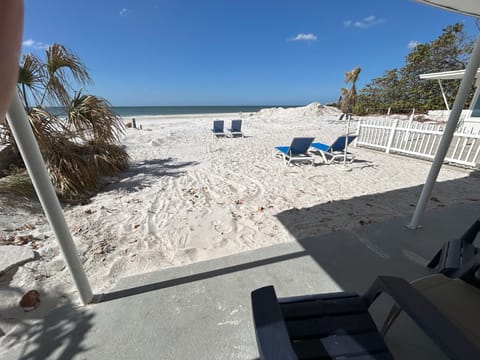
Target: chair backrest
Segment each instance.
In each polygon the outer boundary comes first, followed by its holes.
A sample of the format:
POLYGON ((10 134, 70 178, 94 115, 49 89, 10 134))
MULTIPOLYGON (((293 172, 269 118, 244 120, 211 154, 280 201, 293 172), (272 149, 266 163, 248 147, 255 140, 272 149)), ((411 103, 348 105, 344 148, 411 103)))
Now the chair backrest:
POLYGON ((293 139, 291 144, 289 148, 289 153, 292 154, 302 154, 306 153, 314 139, 314 137, 297 137, 293 139))
POLYGON ((480 249, 473 244, 480 230, 480 219, 477 219, 461 237, 446 242, 427 266, 435 269, 446 276, 454 278, 460 278, 465 281, 480 286, 480 279, 478 278, 477 271, 480 267, 480 249))
POLYGON ((224 126, 224 121, 222 120, 214 120, 213 125, 213 131, 216 132, 223 132, 224 126))
POLYGON ((231 130, 236 132, 240 132, 241 131, 242 121, 243 120, 232 120, 231 125, 231 130))
MULTIPOLYGON (((338 137, 335 141, 330 147, 330 150, 333 151, 343 151, 345 147, 345 143, 346 137, 345 135, 338 137)), ((347 144, 350 144, 357 136, 358 135, 349 135, 347 144)))

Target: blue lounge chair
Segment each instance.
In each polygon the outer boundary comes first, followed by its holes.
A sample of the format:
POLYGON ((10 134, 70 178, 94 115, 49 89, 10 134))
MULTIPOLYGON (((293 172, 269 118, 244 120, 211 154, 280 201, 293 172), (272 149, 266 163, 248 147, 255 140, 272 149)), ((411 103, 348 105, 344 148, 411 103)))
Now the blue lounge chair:
POLYGON ((379 276, 363 296, 347 292, 300 296, 288 298, 278 298, 272 285, 252 291, 251 295, 253 318, 260 359, 265 360, 328 359, 340 359, 385 360, 394 359, 380 334, 368 310, 370 306, 382 292, 388 294, 437 345, 450 359, 479 359, 480 346, 457 327, 435 306, 406 281, 397 277, 379 276))
POLYGON ((242 120, 238 119, 239 120, 232 120, 231 123, 231 128, 228 129, 229 132, 232 137, 239 136, 243 137, 243 133, 241 129, 242 125, 242 120))
MULTIPOLYGON (((325 163, 329 164, 335 161, 343 161, 344 157, 345 141, 347 136, 344 135, 337 138, 332 145, 327 145, 319 142, 311 144, 311 147, 319 151, 325 163)), ((354 155, 350 153, 347 153, 347 161, 352 162, 354 161, 354 155)), ((347 145, 351 143, 358 135, 349 135, 347 145)))
POLYGON ((307 161, 313 164, 314 160, 312 156, 307 152, 312 143, 314 139, 313 137, 297 137, 292 140, 291 146, 281 146, 275 147, 275 156, 281 155, 283 159, 286 166, 292 162, 299 161, 303 162, 307 161))
POLYGON ((224 131, 224 121, 222 120, 214 120, 213 125, 212 134, 218 137, 219 136, 226 136, 225 132, 224 131))

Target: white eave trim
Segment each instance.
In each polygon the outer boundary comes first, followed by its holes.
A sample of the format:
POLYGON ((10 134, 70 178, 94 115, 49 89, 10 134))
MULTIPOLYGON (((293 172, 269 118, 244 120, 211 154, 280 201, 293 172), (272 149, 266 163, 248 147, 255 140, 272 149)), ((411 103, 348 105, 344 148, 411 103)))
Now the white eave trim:
POLYGON ((478 0, 416 0, 416 1, 447 10, 477 17, 480 16, 480 5, 478 0))
MULTIPOLYGON (((460 70, 447 71, 443 72, 431 73, 423 74, 419 75, 420 79, 440 80, 461 79, 462 79, 465 73, 465 69, 460 70)), ((476 74, 476 78, 480 78, 480 69, 478 69, 476 74)))

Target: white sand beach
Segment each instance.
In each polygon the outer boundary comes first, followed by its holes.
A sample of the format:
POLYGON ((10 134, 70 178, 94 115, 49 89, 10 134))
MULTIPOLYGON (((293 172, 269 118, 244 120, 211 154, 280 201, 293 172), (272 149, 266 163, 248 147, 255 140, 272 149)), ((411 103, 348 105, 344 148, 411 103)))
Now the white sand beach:
MULTIPOLYGON (((339 111, 316 103, 304 107, 288 109, 267 109, 251 114, 213 114, 143 117, 136 117, 138 129, 128 128, 122 141, 131 157, 131 168, 113 180, 86 205, 66 206, 65 215, 94 292, 99 293, 108 289, 121 277, 177 266, 348 228, 365 226, 382 218, 412 213, 431 164, 427 161, 361 148, 351 148, 357 160, 346 168, 341 164, 327 165, 316 155, 314 165, 285 166, 282 160, 272 156, 274 146, 289 145, 294 136, 314 136, 318 142, 330 143, 345 131, 345 121, 338 121, 339 111), (215 138, 210 131, 213 119, 224 119, 227 128, 231 119, 242 119, 245 138, 215 138), (309 216, 280 218, 283 212, 302 208, 316 208, 309 216)), ((36 205, 32 214, 26 203, 22 207, 14 204, 1 206, 0 236, 4 239, 24 236, 28 239, 23 246, 33 248, 37 258, 0 277, 1 303, 0 328, 5 333, 20 319, 39 317, 57 303, 76 299, 76 293, 49 225, 36 205), (17 305, 22 295, 32 289, 39 291, 42 302, 36 310, 26 313, 17 305)), ((457 167, 443 166, 430 208, 480 200, 480 178, 471 175, 472 171, 457 167)))

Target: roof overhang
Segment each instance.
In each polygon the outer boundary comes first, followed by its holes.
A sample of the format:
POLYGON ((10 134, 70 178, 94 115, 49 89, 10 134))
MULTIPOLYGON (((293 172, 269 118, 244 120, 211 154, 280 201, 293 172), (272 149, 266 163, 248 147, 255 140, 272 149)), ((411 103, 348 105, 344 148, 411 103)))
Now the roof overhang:
MULTIPOLYGON (((420 79, 441 80, 461 79, 463 78, 465 73, 465 69, 461 69, 463 70, 457 70, 441 72, 423 74, 419 75, 420 79)), ((478 69, 476 74, 476 78, 480 78, 480 69, 478 69)))
POLYGON ((480 2, 477 0, 416 0, 416 1, 427 4, 433 6, 460 13, 477 17, 480 16, 480 2))

